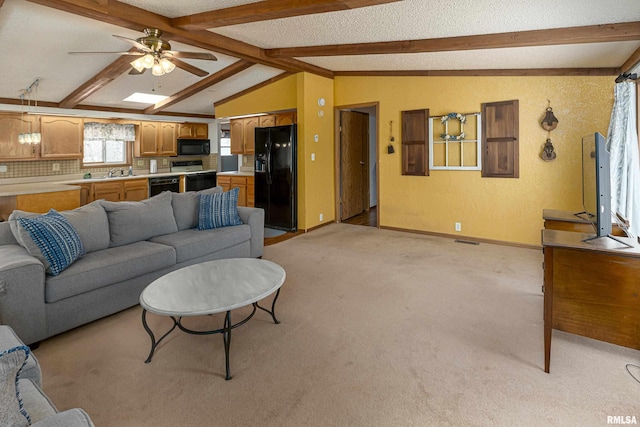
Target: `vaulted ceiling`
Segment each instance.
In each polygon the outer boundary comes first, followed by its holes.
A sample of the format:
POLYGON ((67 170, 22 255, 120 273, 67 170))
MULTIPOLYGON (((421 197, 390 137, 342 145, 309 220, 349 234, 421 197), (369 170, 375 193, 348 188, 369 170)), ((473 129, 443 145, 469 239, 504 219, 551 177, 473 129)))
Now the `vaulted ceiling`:
POLYGON ((600 0, 451 0, 443 3, 420 0, 205 0, 181 1, 165 0, 0 0, 0 56, 3 60, 0 84, 0 110, 20 108, 20 91, 39 78, 37 98, 41 107, 69 110, 211 118, 216 114, 213 106, 294 72, 306 71, 331 78, 337 75, 612 75, 634 69, 640 62, 640 7, 637 0, 617 0, 614 4, 600 0), (172 51, 212 52, 219 60, 184 59, 173 72, 161 76, 129 74, 134 57, 117 53, 136 49, 117 36, 133 39, 142 37, 147 26, 163 31, 162 39, 170 41, 172 51), (154 105, 122 101, 135 91, 169 96, 166 100, 154 105), (69 55, 77 51, 114 52, 109 54, 69 55), (205 76, 193 75, 187 69, 204 69, 205 76))

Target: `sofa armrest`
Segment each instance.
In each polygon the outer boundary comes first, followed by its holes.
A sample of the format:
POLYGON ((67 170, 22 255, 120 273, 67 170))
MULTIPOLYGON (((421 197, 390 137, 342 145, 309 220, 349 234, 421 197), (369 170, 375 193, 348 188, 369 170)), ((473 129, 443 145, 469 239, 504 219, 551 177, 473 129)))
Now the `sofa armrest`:
POLYGON ((32 424, 33 427, 82 427, 86 426, 93 427, 94 425, 89 416, 85 411, 79 408, 76 408, 61 412, 32 424))
POLYGON ((45 267, 40 261, 33 257, 21 246, 9 244, 0 246, 0 324, 9 325, 23 342, 28 345, 44 339, 46 335, 45 290, 45 267))
POLYGON ((238 206, 238 213, 243 223, 248 224, 251 230, 250 251, 250 256, 253 258, 257 258, 263 256, 264 240, 264 210, 260 208, 242 207, 238 206))

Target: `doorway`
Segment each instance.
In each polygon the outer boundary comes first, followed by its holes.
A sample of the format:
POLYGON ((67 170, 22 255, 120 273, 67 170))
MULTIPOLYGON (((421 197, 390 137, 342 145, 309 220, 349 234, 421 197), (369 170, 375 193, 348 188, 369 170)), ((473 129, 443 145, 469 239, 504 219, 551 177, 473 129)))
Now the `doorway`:
POLYGON ((336 133, 335 141, 336 145, 336 217, 338 221, 352 224, 379 227, 378 190, 378 103, 336 107, 335 113, 336 133))

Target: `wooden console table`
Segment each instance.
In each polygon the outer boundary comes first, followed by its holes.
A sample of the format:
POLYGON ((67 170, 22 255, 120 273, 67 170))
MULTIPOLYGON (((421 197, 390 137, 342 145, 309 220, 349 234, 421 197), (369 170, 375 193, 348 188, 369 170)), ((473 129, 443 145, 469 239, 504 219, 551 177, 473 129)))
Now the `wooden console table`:
POLYGON ((578 232, 553 229, 545 229, 542 233, 542 242, 544 253, 544 326, 545 372, 549 373, 552 328, 623 346, 640 350, 640 246, 634 239, 618 237, 633 246, 628 248, 610 238, 602 238, 583 243, 583 240, 594 235, 578 232))

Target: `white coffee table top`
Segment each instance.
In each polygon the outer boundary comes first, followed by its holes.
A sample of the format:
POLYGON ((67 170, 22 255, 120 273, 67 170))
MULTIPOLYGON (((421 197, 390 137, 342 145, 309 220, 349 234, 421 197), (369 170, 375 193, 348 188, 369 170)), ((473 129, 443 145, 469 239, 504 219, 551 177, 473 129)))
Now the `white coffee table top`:
POLYGON ((185 267, 167 274, 155 280, 144 289, 140 297, 140 305, 149 312, 167 316, 197 316, 225 312, 257 302, 278 290, 285 281, 286 273, 282 267, 270 261, 250 258, 235 258, 210 261, 185 267))

